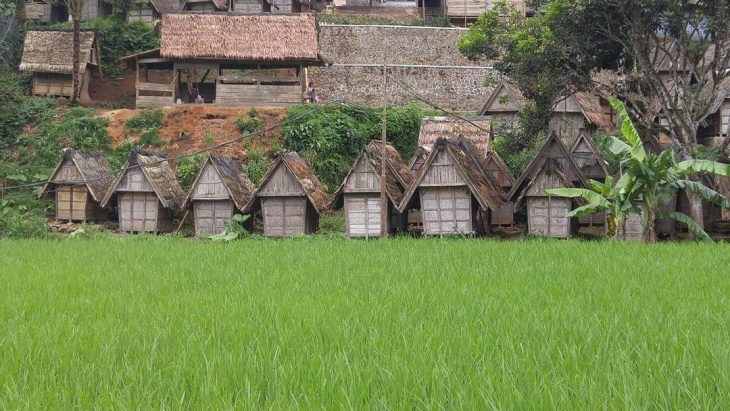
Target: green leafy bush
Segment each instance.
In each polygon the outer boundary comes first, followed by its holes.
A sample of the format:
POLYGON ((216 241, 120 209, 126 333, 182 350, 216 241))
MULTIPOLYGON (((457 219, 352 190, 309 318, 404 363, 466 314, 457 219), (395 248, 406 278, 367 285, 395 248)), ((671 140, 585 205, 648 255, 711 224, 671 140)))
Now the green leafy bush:
POLYGON ((240 116, 234 121, 239 130, 243 134, 250 134, 258 131, 262 128, 265 123, 265 118, 261 116, 258 110, 254 107, 252 107, 245 118, 240 116))
POLYGON ((207 158, 206 154, 198 154, 198 155, 187 157, 180 159, 177 165, 176 176, 179 183, 183 190, 187 192, 191 187, 207 158))
POLYGON ((270 162, 263 147, 252 147, 247 150, 248 164, 244 167, 247 174, 254 185, 258 185, 268 169, 270 162))
POLYGON ((34 192, 26 189, 11 192, 0 201, 0 237, 15 238, 19 239, 21 238, 44 237, 48 232, 46 214, 52 207, 52 202, 49 200, 37 200, 34 192))
POLYGON ((143 110, 136 116, 129 119, 125 122, 125 130, 132 132, 138 132, 153 128, 161 128, 163 125, 163 120, 164 114, 161 108, 153 110, 148 108, 143 110))

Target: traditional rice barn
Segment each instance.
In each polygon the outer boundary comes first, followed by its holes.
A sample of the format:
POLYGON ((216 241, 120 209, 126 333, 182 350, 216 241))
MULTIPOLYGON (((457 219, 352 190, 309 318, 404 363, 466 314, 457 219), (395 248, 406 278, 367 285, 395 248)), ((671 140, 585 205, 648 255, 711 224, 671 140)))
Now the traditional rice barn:
POLYGON ((423 234, 430 235, 476 234, 485 231, 484 226, 488 224, 490 210, 497 210, 504 200, 501 190, 494 181, 481 154, 467 139, 459 137, 455 139, 438 139, 435 143, 432 151, 419 171, 411 185, 404 195, 398 210, 402 213, 410 209, 420 209, 423 221, 423 234))
POLYGON ((125 61, 135 61, 137 74, 136 91, 136 107, 160 107, 181 104, 206 104, 237 107, 260 106, 285 106, 303 103, 306 88, 304 70, 307 66, 325 64, 318 54, 318 31, 314 15, 308 14, 285 15, 263 14, 251 15, 217 14, 163 14, 160 48, 125 57, 125 61), (150 81, 149 71, 166 71, 173 74, 162 83, 150 81))
MULTIPOLYGON (((569 151, 582 174, 587 179, 592 179, 603 183, 608 173, 605 161, 602 156, 592 137, 589 136, 585 131, 581 131, 571 145, 569 151)), ((596 226, 604 226, 606 217, 604 212, 579 217, 579 224, 591 227, 596 226)))
POLYGON ((173 230, 173 217, 179 210, 185 198, 185 194, 178 183, 174 172, 163 154, 136 148, 131 151, 123 170, 113 182, 102 203, 102 207, 107 207, 116 196, 119 222, 119 231, 124 232, 167 232, 173 230))
POLYGON ((182 206, 183 210, 187 209, 192 203, 196 236, 208 234, 216 234, 222 232, 227 226, 234 214, 241 213, 255 188, 253 184, 245 173, 241 165, 231 159, 213 153, 208 158, 201 169, 182 206))
MULTIPOLYGON (((26 3, 25 10, 25 15, 26 19, 42 23, 61 23, 70 21, 69 17, 70 15, 67 6, 61 2, 56 3, 50 0, 33 0, 26 3)), ((80 21, 87 21, 98 18, 105 18, 111 16, 114 7, 108 2, 101 0, 84 0, 82 7, 80 21)))
POLYGON ((417 173, 419 169, 425 161, 431 151, 431 146, 425 146, 419 145, 409 163, 408 166, 412 173, 417 173))
POLYGON ((185 0, 183 4, 181 9, 185 11, 200 12, 205 13, 209 13, 217 11, 228 11, 228 0, 185 0))
POLYGON ((253 214, 260 210, 263 219, 264 235, 272 237, 284 237, 308 234, 315 232, 318 228, 319 214, 327 208, 329 200, 319 181, 306 162, 295 152, 290 152, 279 156, 272 164, 256 190, 252 195, 243 212, 253 214))
POLYGON ((108 191, 114 179, 114 175, 106 159, 99 153, 66 149, 62 158, 41 191, 39 198, 54 197, 55 201, 55 216, 56 220, 80 221, 101 220, 107 218, 107 212, 99 205, 108 191))
POLYGON ((520 112, 524 106, 526 99, 516 84, 507 80, 503 80, 491 93, 480 112, 480 116, 488 116, 493 120, 494 124, 509 129, 517 127, 520 119, 520 112))
MULTIPOLYGON (((32 94, 38 96, 56 96, 71 97, 73 88, 72 84, 73 62, 73 33, 69 30, 31 30, 26 33, 23 55, 19 69, 24 72, 33 72, 32 94)), ((81 59, 79 69, 81 78, 79 99, 84 100, 90 99, 88 90, 92 68, 97 70, 101 76, 100 57, 100 48, 94 31, 83 30, 80 35, 81 39, 81 59)))
POLYGON ((453 117, 440 116, 438 117, 425 117, 422 119, 418 141, 419 146, 432 147, 439 138, 453 139, 461 135, 472 143, 477 149, 480 154, 485 158, 490 149, 491 135, 491 118, 482 116, 457 118, 453 117))
POLYGON ((180 3, 176 0, 150 0, 144 3, 138 3, 133 8, 128 11, 127 18, 128 22, 139 20, 141 20, 149 24, 153 25, 161 19, 162 14, 175 12, 180 5, 180 3))
POLYGON ((508 197, 518 207, 525 198, 528 224, 528 233, 534 235, 565 238, 570 237, 577 229, 577 225, 567 214, 573 209, 574 201, 569 198, 546 195, 545 189, 574 187, 587 188, 587 184, 578 166, 557 134, 553 131, 539 151, 518 179, 508 197))
MULTIPOLYGON (((509 170, 502 158, 495 151, 491 151, 487 154, 486 163, 487 167, 496 181, 497 185, 503 190, 505 197, 511 190, 515 183, 515 179, 509 170)), ((492 226, 512 226, 514 218, 514 203, 511 201, 504 201, 500 207, 492 212, 490 222, 492 226)))
MULTIPOLYGON (((383 152, 381 141, 372 141, 361 153, 344 179, 342 184, 335 193, 330 208, 337 209, 344 207, 346 223, 346 236, 351 237, 376 237, 381 235, 381 176, 383 152)), ((406 220, 398 210, 404 192, 410 185, 413 179, 413 175, 394 147, 386 143, 385 148, 386 152, 385 173, 386 177, 387 213, 386 226, 383 232, 388 233, 406 230, 406 220)))
POLYGON ((615 126, 608 101, 603 100, 605 104, 601 104, 602 99, 598 96, 583 92, 576 92, 564 98, 558 99, 553 108, 553 113, 550 120, 549 129, 557 132, 564 142, 570 141, 577 138, 582 131, 586 131, 592 134, 598 130, 612 130, 615 126))

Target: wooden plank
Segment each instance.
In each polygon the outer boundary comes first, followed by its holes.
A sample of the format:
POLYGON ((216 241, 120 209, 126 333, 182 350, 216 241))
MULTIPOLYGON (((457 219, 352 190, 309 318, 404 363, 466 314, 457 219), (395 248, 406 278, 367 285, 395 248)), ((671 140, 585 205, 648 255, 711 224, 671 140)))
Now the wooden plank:
POLYGON ((164 92, 168 92, 172 93, 175 89, 175 84, 145 83, 138 82, 140 83, 136 83, 136 89, 139 91, 151 91, 164 92))

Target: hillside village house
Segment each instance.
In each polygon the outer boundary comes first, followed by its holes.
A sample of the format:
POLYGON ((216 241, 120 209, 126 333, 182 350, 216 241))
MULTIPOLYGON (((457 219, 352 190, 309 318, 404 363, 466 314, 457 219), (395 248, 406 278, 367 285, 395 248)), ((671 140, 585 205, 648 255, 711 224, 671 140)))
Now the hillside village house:
MULTIPOLYGON (((22 59, 19 67, 20 71, 33 72, 32 94, 38 96, 54 96, 71 97, 73 89, 72 81, 73 65, 73 33, 69 30, 30 30, 26 34, 22 59)), ((79 85, 80 90, 79 99, 84 100, 90 100, 88 89, 92 70, 97 71, 101 76, 100 55, 100 50, 95 31, 82 31, 80 35, 81 41, 81 54, 79 70, 81 78, 79 85)))
MULTIPOLYGON (((597 96, 582 92, 576 92, 555 102, 552 115, 549 122, 549 129, 555 131, 566 143, 575 139, 582 130, 592 133, 598 130, 610 130, 615 127, 613 112, 608 102, 597 96)), ((515 83, 503 80, 491 93, 479 114, 492 118, 495 124, 508 128, 513 128, 518 125, 520 118, 520 112, 526 103, 526 99, 515 83)))
MULTIPOLYGON (((587 179, 592 179, 600 182, 604 182, 608 172, 605 161, 602 156, 592 137, 588 135, 585 131, 581 131, 578 136, 570 146, 569 151, 582 174, 587 179)), ((601 212, 579 217, 579 222, 581 225, 594 226, 603 226, 605 223, 605 212, 601 212)))
MULTIPOLYGON (((27 3, 25 7, 25 15, 27 20, 35 21, 41 23, 57 23, 70 21, 70 14, 65 4, 53 2, 52 0, 34 0, 27 3)), ((81 15, 81 21, 87 21, 99 18, 106 18, 112 14, 112 5, 102 0, 84 0, 81 15)))
POLYGON ((282 15, 265 14, 247 15, 217 14, 166 14, 162 16, 161 48, 123 58, 129 62, 134 62, 137 74, 136 89, 136 107, 159 107, 183 104, 206 104, 222 106, 285 106, 303 103, 306 86, 305 70, 307 66, 324 64, 318 52, 318 32, 315 18, 312 14, 282 15), (154 76, 155 83, 148 74, 152 70, 167 73, 167 76, 154 76))
MULTIPOLYGON (((496 151, 490 151, 487 156, 485 161, 488 169, 494 178, 497 185, 504 191, 505 197, 511 190, 515 183, 515 179, 511 173, 503 160, 496 151)), ((492 210, 490 222, 491 226, 511 226, 514 221, 514 203, 511 201, 504 201, 498 209, 492 210)))
MULTIPOLYGON (((335 209, 345 208, 346 232, 347 237, 376 237, 381 235, 381 176, 383 163, 383 145, 381 141, 374 140, 363 149, 344 179, 342 184, 335 193, 330 208, 335 209)), ((395 148, 391 145, 386 143, 385 148, 385 160, 386 193, 387 197, 386 226, 382 232, 388 233, 406 230, 406 220, 398 210, 405 191, 410 185, 413 179, 413 175, 395 148)))
POLYGON ((148 0, 150 1, 135 4, 128 12, 127 17, 128 22, 140 20, 153 25, 160 20, 163 14, 175 12, 180 9, 180 3, 176 0, 148 0))

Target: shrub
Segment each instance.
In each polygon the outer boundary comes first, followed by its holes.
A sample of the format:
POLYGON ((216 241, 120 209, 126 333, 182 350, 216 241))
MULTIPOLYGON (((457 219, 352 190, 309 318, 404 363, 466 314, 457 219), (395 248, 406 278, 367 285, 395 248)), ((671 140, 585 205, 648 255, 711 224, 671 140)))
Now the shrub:
POLYGON ((254 133, 260 130, 265 123, 265 118, 261 117, 259 111, 254 107, 252 107, 247 114, 246 119, 240 116, 234 121, 239 130, 243 135, 254 133))
POLYGON ((245 167, 245 171, 254 185, 258 185, 268 169, 270 163, 265 154, 265 149, 261 147, 252 147, 247 150, 248 163, 245 167))
POLYGON ((163 126, 163 120, 164 114, 162 109, 153 110, 148 108, 143 110, 136 116, 129 119, 125 122, 125 129, 131 132, 138 132, 153 128, 159 128, 163 126))
POLYGON ((176 175, 179 183, 183 190, 187 192, 190 189, 207 158, 206 154, 198 154, 198 155, 187 157, 180 159, 177 165, 176 175))

